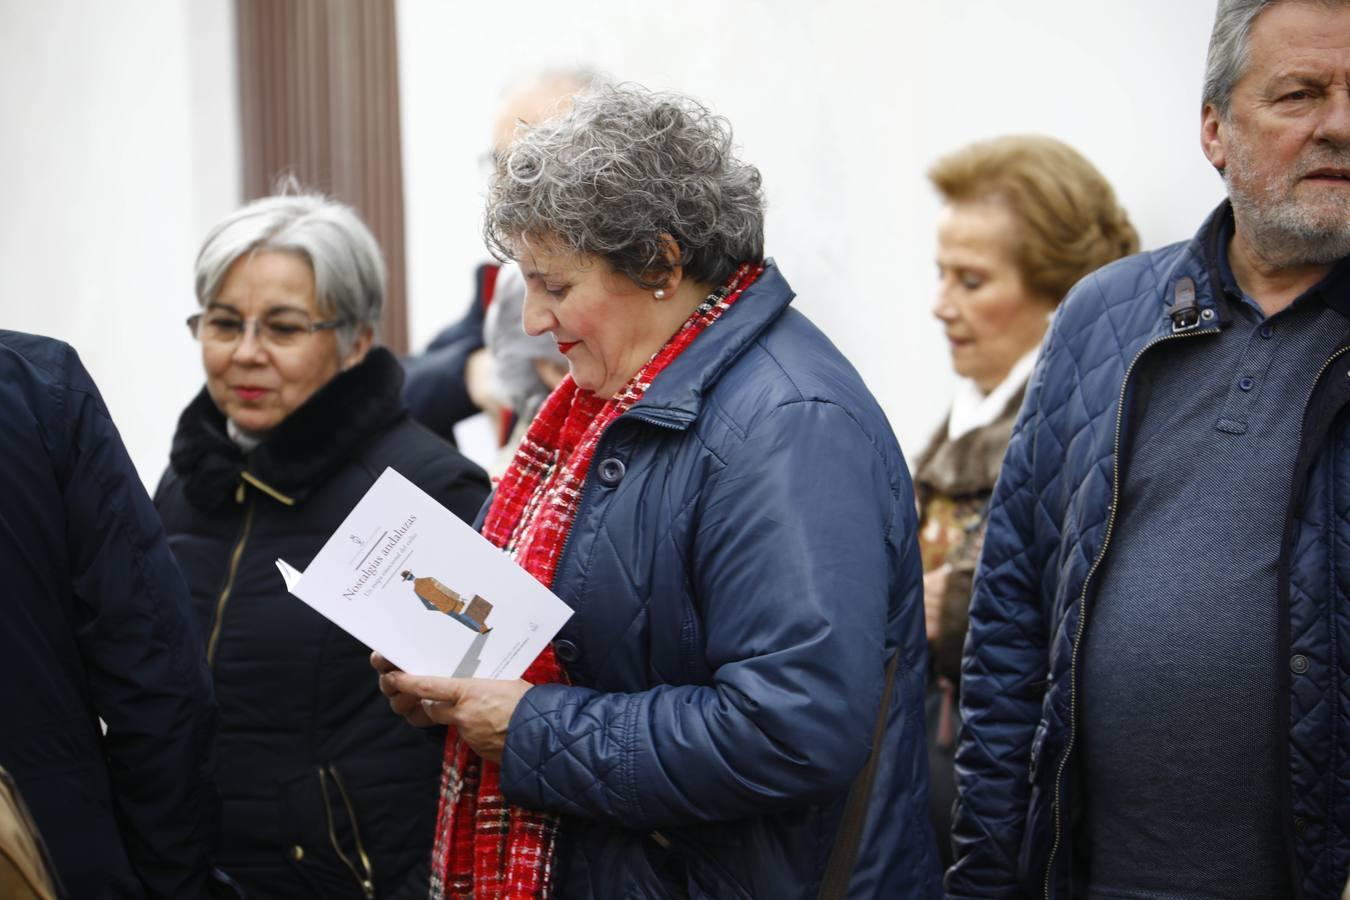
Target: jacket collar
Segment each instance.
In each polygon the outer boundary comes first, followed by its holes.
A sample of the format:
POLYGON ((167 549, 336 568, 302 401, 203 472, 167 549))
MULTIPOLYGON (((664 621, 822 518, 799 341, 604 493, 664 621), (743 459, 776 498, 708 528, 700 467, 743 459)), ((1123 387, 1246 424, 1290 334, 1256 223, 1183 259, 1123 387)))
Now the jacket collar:
POLYGON ((1025 397, 1027 383, 1025 378, 1008 398, 996 419, 965 432, 954 439, 948 435, 948 421, 944 421, 919 456, 914 468, 914 482, 923 504, 934 492, 954 499, 991 492, 994 487, 1013 428, 1025 397))
POLYGON ((772 259, 765 259, 765 270, 756 280, 717 321, 702 334, 655 379, 643 398, 624 415, 656 422, 668 427, 685 429, 697 419, 705 396, 718 379, 761 335, 786 309, 795 295, 772 259))
POLYGON ((246 455, 226 434, 226 420, 204 388, 181 414, 170 454, 170 466, 183 481, 186 498, 201 510, 214 510, 232 498, 242 498, 246 484, 287 505, 300 501, 348 461, 362 443, 406 414, 401 395, 403 372, 394 356, 385 348, 375 348, 357 365, 338 374, 278 425, 254 451, 246 455))
POLYGON ((1198 249, 1210 289, 1204 293, 1202 308, 1212 308, 1220 320, 1227 305, 1218 301, 1224 292, 1222 268, 1225 263, 1227 249, 1225 245, 1224 234, 1231 233, 1233 226, 1233 214, 1230 202, 1226 198, 1206 219, 1197 236, 1198 249))
POLYGON ((1154 295, 1158 304, 1152 326, 1142 337, 1146 342, 1171 334, 1185 331, 1217 329, 1222 323, 1226 305, 1219 300, 1223 290, 1218 264, 1219 242, 1225 219, 1232 216, 1230 204, 1225 200, 1207 217, 1191 240, 1183 244, 1183 250, 1168 267, 1157 273, 1158 283, 1164 287, 1160 295, 1154 295), (1193 313, 1185 317, 1178 317, 1178 307, 1185 295, 1193 313), (1188 323, 1184 328, 1177 325, 1182 320, 1188 323))
MULTIPOLYGON (((1227 257, 1227 242, 1234 233, 1234 219, 1230 201, 1224 200, 1209 216, 1192 242, 1191 249, 1199 268, 1204 272, 1210 287, 1199 300, 1201 307, 1213 309, 1216 323, 1222 323, 1227 315, 1227 304, 1218 301, 1220 297, 1236 288, 1236 282, 1231 279, 1231 264, 1227 257), (1224 272, 1230 273, 1230 277, 1226 278, 1224 272)), ((1343 258, 1328 273, 1302 296, 1319 294, 1325 303, 1350 320, 1350 258, 1343 258)), ((1233 296, 1234 302, 1242 302, 1240 293, 1233 296)), ((1169 284, 1168 299, 1170 304, 1173 290, 1169 284)))

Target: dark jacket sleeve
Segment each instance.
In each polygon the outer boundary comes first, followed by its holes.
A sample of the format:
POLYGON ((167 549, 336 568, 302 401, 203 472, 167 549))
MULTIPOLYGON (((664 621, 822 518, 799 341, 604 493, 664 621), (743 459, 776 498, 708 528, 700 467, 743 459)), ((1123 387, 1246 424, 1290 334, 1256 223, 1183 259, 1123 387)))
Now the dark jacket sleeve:
MULTIPOLYGON (((882 454, 848 413, 833 403, 802 401, 781 406, 757 423, 720 472, 710 477, 699 503, 689 576, 703 612, 711 685, 662 685, 640 693, 614 694, 556 684, 535 687, 526 694, 510 722, 503 762, 503 788, 510 801, 634 829, 729 820, 842 796, 867 757, 883 687, 891 580, 897 570, 890 537, 903 530, 905 546, 913 545, 914 511, 907 487, 899 500, 882 454)), ((915 590, 906 614, 919 617, 915 590)))
POLYGON ((197 649, 186 586, 166 544, 162 527, 93 382, 72 352, 62 400, 65 440, 58 463, 62 479, 79 645, 85 662, 92 705, 106 725, 105 748, 120 827, 130 859, 151 897, 209 897, 209 867, 218 829, 219 805, 212 778, 212 746, 217 718, 208 673, 197 649))
POLYGON ((443 329, 429 342, 427 350, 436 350, 449 346, 464 343, 481 347, 484 343, 483 332, 487 305, 490 301, 490 295, 484 296, 483 266, 475 274, 476 293, 461 318, 443 329))
POLYGON ((476 297, 463 317, 439 333, 424 353, 404 360, 405 379, 403 391, 404 400, 414 418, 443 438, 454 444, 453 429, 455 424, 480 412, 469 396, 465 377, 468 358, 475 351, 484 347, 483 327, 484 313, 481 300, 476 297))
MULTIPOLYGON (((491 488, 490 481, 485 471, 452 447, 447 448, 443 442, 426 439, 425 431, 417 443, 416 458, 409 461, 407 471, 419 488, 436 500, 467 524, 474 525, 491 488)), ((406 427, 420 430, 425 427, 418 423, 406 423, 406 427)))
POLYGON ((401 874, 398 884, 390 891, 381 893, 382 900, 425 900, 429 896, 431 868, 430 863, 430 853, 422 854, 416 864, 409 870, 401 874))
POLYGON ((947 897, 987 900, 1024 897, 1018 878, 1018 858, 1030 794, 1028 774, 1034 732, 1040 717, 1048 660, 1040 590, 1041 563, 1035 558, 1038 498, 1033 480, 1033 465, 1041 417, 1041 396, 1053 347, 1053 329, 1031 382, 993 494, 969 612, 969 628, 962 667, 961 694, 962 729, 956 756, 958 798, 952 837, 956 861, 946 877, 947 897))

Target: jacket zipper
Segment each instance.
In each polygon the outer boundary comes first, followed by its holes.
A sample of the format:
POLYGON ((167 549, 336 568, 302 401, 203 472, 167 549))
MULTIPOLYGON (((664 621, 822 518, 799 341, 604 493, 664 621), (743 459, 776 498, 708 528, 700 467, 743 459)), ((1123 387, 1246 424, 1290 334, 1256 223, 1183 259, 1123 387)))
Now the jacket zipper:
MULTIPOLYGON (((217 602, 214 621, 207 648, 207 658, 208 666, 213 666, 223 621, 224 611, 236 579, 240 562, 250 533, 256 499, 250 497, 239 537, 232 551, 226 581, 217 602)), ((242 483, 237 497, 242 503, 243 497, 242 483)))
POLYGON ((374 900, 376 894, 373 882, 373 868, 363 845, 355 812, 348 793, 335 767, 330 764, 326 768, 322 767, 318 769, 330 842, 335 852, 359 884, 367 900, 374 900), (364 877, 359 873, 349 857, 340 847, 336 834, 327 785, 327 779, 330 775, 335 783, 351 824, 358 855, 364 872, 364 877))
MULTIPOLYGON (((1301 457, 1307 428, 1307 419, 1309 406, 1322 378, 1338 358, 1350 351, 1350 345, 1337 350, 1326 359, 1316 374, 1303 402, 1300 424, 1299 441, 1295 454, 1296 461, 1301 457)), ((1301 898, 1305 895, 1299 877, 1299 865, 1297 855, 1297 837, 1289 841, 1287 829, 1281 829, 1283 840, 1290 865, 1289 875, 1293 881, 1292 885, 1296 897, 1301 898)), ((1283 780, 1288 778, 1288 755, 1286 747, 1281 747, 1280 756, 1285 764, 1280 776, 1283 780)), ((1282 599, 1286 601, 1281 612, 1287 619, 1289 612, 1287 593, 1282 583, 1279 588, 1282 599)), ((1288 706, 1281 706, 1285 720, 1279 724, 1285 731, 1285 745, 1288 739, 1288 706)), ((1289 576, 1289 565, 1283 557, 1285 550, 1282 546, 1280 564, 1287 583, 1289 576)), ((1292 813, 1293 798, 1291 794, 1286 794, 1283 799, 1289 803, 1289 812, 1292 813)), ((1291 495, 1288 517, 1293 517, 1293 495, 1291 495)), ((1291 487, 1291 491, 1298 492, 1299 485, 1296 481, 1291 487)), ((1291 523, 1287 518, 1285 526, 1287 536, 1291 523)), ((1290 650, 1287 644, 1281 649, 1287 654, 1290 650)), ((1310 470, 1305 470, 1301 477, 1306 478, 1310 470)))
POLYGON ((1316 374, 1309 390, 1304 400, 1300 431, 1300 443, 1296 450, 1296 458, 1302 450, 1302 439, 1306 428, 1308 407, 1321 379, 1338 358, 1350 351, 1350 344, 1334 352, 1322 365, 1316 374))
POLYGON ((630 411, 625 417, 633 419, 670 431, 679 431, 686 430, 687 426, 672 422, 666 419, 642 413, 630 411))
POLYGON ((1062 838, 1061 790, 1063 775, 1076 740, 1077 713, 1076 708, 1077 661, 1086 621, 1086 599, 1093 579, 1104 559, 1110 544, 1119 503, 1121 458, 1120 443, 1127 392, 1131 377, 1139 361, 1145 353, 1164 342, 1217 333, 1218 328, 1210 328, 1163 335, 1150 341, 1137 352, 1125 373, 1118 400, 1113 451, 1113 469, 1111 503, 1102 545, 1087 574, 1078 600, 1079 616, 1071 656, 1069 676, 1070 706, 1070 730, 1068 739, 1055 774, 1054 791, 1054 839, 1047 863, 1044 886, 1045 900, 1051 900, 1051 891, 1054 861, 1062 838))
POLYGON ((241 479, 286 506, 295 506, 296 500, 282 493, 259 479, 246 470, 240 473, 241 479))

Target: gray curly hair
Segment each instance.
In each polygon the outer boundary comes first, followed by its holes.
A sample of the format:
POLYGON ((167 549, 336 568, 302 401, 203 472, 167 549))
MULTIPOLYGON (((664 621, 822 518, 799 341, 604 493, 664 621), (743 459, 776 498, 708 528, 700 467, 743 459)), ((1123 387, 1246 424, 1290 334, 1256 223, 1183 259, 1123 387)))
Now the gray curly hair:
MULTIPOLYGON (((1232 93, 1235 85, 1245 71, 1250 56, 1249 35, 1256 17, 1268 7, 1291 0, 1219 0, 1208 51, 1202 104, 1213 105, 1224 121, 1230 117, 1232 93)), ((1350 0, 1315 0, 1322 6, 1329 9, 1345 6, 1350 0)))
POLYGON ((521 131, 499 159, 489 186, 484 231, 486 245, 499 260, 515 259, 521 237, 544 238, 574 252, 602 256, 615 269, 646 289, 660 286, 674 266, 666 257, 665 234, 677 242, 684 276, 712 285, 724 281, 741 262, 763 259, 763 201, 760 171, 736 158, 730 123, 690 98, 672 93, 655 93, 636 85, 619 85, 577 98, 568 114, 521 131))

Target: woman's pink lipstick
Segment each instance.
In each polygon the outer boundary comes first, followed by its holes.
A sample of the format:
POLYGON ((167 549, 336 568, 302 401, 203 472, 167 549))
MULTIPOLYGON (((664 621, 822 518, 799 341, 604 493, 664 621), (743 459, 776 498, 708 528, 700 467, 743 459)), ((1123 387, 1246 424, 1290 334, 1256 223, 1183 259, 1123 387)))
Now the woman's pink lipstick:
POLYGON ((242 399, 246 401, 253 401, 259 399, 268 392, 265 388, 246 386, 234 387, 232 390, 242 399))

